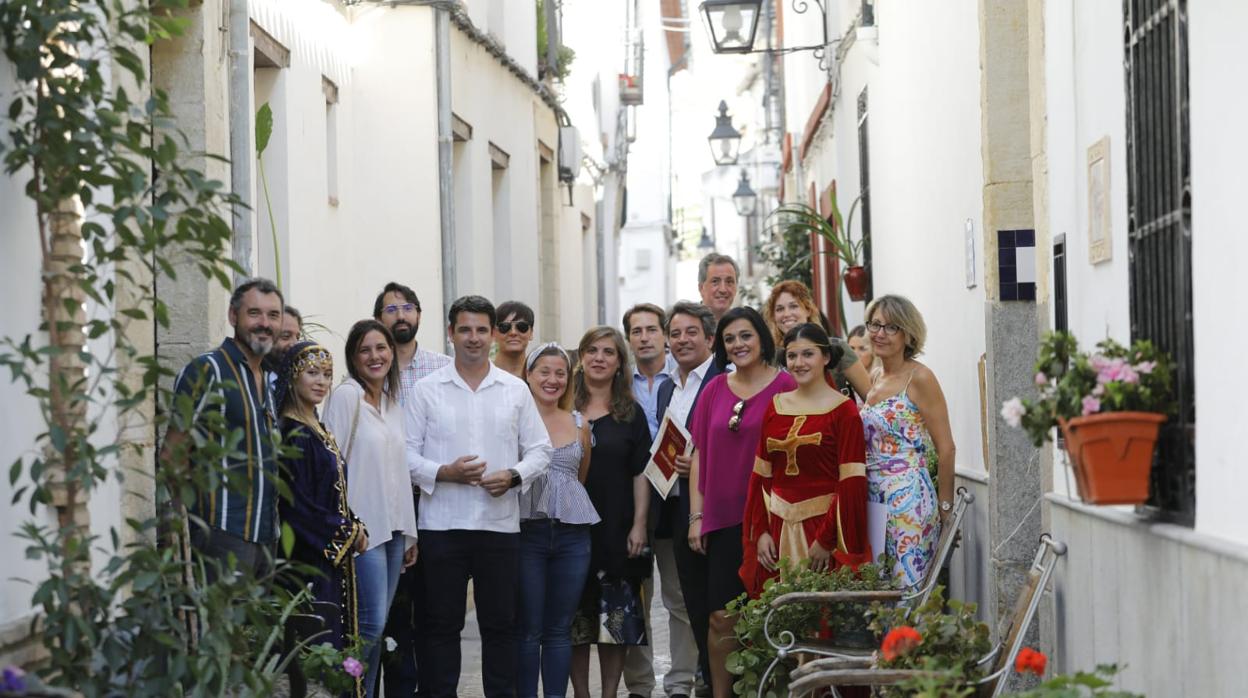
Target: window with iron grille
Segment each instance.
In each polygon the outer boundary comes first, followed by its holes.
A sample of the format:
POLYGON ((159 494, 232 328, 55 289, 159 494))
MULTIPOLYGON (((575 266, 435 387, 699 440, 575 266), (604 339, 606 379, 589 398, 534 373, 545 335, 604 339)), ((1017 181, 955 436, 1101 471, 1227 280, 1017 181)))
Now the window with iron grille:
POLYGON ((1191 524, 1195 513, 1194 433, 1195 425, 1191 264, 1190 161, 1188 103, 1187 0, 1124 0, 1127 115, 1128 222, 1131 338, 1148 339, 1173 356, 1176 367, 1175 385, 1178 410, 1163 429, 1153 471, 1150 503, 1166 518, 1191 524))

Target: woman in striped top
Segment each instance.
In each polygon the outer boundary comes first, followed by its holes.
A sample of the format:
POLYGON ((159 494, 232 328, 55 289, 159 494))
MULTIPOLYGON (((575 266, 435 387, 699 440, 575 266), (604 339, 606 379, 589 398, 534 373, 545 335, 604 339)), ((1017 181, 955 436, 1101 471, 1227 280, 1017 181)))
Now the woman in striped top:
POLYGON ((539 669, 545 696, 564 696, 571 671, 571 622, 588 574, 590 558, 590 525, 600 521, 583 484, 589 472, 591 444, 588 424, 579 412, 570 411, 571 396, 568 386, 571 367, 568 354, 555 343, 547 343, 530 352, 524 366, 524 374, 555 448, 547 473, 533 481, 529 489, 520 495, 521 540, 520 547, 520 603, 518 607, 521 637, 516 691, 521 698, 537 697, 539 669))

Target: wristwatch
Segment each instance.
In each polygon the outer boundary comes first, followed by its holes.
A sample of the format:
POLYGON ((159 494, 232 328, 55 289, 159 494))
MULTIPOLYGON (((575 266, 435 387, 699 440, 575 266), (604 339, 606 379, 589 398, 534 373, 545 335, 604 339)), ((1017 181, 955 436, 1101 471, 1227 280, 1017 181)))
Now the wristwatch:
POLYGON ((952 503, 948 501, 941 501, 939 505, 940 511, 946 513, 951 511, 953 507, 952 503))
POLYGON ((522 480, 521 476, 516 469, 512 468, 507 471, 511 473, 511 478, 509 488, 514 488, 522 484, 522 480))

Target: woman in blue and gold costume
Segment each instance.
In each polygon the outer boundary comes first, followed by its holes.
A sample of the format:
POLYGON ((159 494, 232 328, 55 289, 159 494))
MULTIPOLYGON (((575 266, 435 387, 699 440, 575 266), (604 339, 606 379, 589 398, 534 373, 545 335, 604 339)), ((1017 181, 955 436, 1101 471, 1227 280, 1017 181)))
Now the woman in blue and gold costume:
POLYGON ((347 506, 346 466, 333 437, 319 420, 316 409, 330 390, 333 375, 333 358, 325 348, 313 342, 303 341, 289 348, 282 363, 277 384, 283 447, 281 462, 282 471, 291 492, 291 499, 281 499, 279 506, 280 519, 293 529, 295 540, 291 558, 318 571, 304 579, 315 601, 332 603, 340 610, 338 615, 325 618, 328 634, 324 639, 340 650, 359 632, 354 554, 367 548, 367 533, 363 524, 347 506))

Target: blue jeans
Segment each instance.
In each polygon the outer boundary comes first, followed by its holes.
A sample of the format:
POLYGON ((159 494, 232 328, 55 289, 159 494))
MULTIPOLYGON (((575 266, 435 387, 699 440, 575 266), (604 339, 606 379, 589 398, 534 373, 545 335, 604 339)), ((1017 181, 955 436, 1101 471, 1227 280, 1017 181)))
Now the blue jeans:
POLYGON ((367 671, 364 677, 367 698, 373 697, 380 659, 382 634, 402 569, 406 538, 399 532, 395 532, 390 540, 367 551, 356 558, 360 635, 365 644, 364 661, 367 671))
POLYGON ((520 566, 518 614, 521 633, 516 694, 521 698, 537 697, 539 665, 544 696, 562 698, 567 692, 571 659, 570 627, 587 579, 590 560, 590 534, 588 525, 571 525, 541 519, 522 522, 520 542, 520 566))

